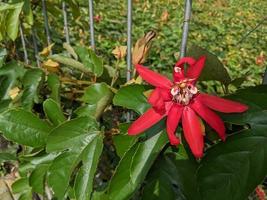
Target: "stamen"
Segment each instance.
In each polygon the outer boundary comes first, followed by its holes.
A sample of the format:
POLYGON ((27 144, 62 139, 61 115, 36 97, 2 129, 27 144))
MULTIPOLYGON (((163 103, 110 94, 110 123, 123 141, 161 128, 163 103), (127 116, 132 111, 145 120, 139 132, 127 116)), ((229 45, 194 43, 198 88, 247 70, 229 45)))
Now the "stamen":
POLYGON ((194 97, 194 95, 198 93, 198 89, 192 84, 191 85, 190 80, 186 79, 185 80, 175 83, 175 84, 170 91, 173 97, 172 99, 176 102, 183 105, 188 105, 193 97, 194 97))
POLYGON ((181 68, 176 66, 175 68, 174 66, 174 70, 176 73, 180 73, 181 72, 181 68))

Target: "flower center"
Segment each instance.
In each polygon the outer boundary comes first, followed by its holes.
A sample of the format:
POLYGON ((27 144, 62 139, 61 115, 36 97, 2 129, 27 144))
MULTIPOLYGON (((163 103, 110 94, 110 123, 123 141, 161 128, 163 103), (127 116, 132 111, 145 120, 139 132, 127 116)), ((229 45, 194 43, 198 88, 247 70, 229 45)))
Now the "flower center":
POLYGON ((188 105, 190 102, 190 101, 194 96, 194 95, 198 93, 198 89, 194 85, 190 83, 191 81, 187 79, 184 80, 176 83, 175 83, 171 89, 172 100, 177 103, 184 105, 188 105))

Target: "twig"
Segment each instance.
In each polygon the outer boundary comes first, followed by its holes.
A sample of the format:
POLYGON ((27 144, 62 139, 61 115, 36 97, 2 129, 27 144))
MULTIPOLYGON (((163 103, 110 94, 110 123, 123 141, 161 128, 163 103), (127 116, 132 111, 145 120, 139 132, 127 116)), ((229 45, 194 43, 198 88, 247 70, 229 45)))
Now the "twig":
POLYGON ((91 47, 94 51, 95 49, 95 44, 94 29, 94 20, 93 5, 93 0, 90 0, 88 1, 89 5, 89 17, 90 33, 90 39, 91 47))
POLYGON ((188 36, 189 28, 189 23, 191 15, 192 4, 192 0, 185 0, 185 5, 184 18, 183 29, 181 45, 180 50, 180 58, 184 57, 186 53, 187 40, 188 36))
POLYGON ((23 49, 24 55, 24 60, 26 64, 29 64, 28 55, 26 47, 24 35, 23 30, 22 24, 20 23, 19 27, 21 39, 23 49))
MULTIPOLYGON (((46 0, 42 0, 42 11, 44 19, 45 27, 46 34, 47 38, 47 45, 49 46, 51 43, 51 39, 49 26, 47 13, 46 4, 46 0)), ((50 54, 52 54, 52 50, 51 49, 50 54)))
POLYGON ((248 36, 256 30, 265 22, 266 22, 267 18, 267 16, 265 16, 257 25, 243 36, 240 41, 239 40, 237 44, 239 44, 243 42, 248 36))
POLYGON ((64 20, 64 32, 66 40, 66 43, 69 44, 70 44, 69 32, 68 25, 67 15, 66 6, 65 0, 63 0, 62 3, 63 16, 64 20))

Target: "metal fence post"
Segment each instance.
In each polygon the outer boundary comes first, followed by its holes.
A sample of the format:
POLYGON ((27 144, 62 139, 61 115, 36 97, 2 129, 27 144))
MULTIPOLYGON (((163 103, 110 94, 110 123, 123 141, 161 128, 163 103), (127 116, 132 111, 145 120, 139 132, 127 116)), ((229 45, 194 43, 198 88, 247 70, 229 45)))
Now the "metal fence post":
MULTIPOLYGON (((44 19, 45 27, 46 34, 47 38, 47 45, 49 46, 51 43, 51 39, 49 26, 47 13, 46 4, 46 0, 42 0, 42 11, 44 19)), ((49 52, 52 53, 52 51, 49 52)))
POLYGON ((185 4, 184 17, 183 29, 181 45, 180 50, 180 58, 184 57, 186 53, 186 48, 188 35, 189 29, 189 23, 191 15, 192 4, 192 0, 185 0, 185 4))
POLYGON ((66 5, 65 0, 63 0, 62 3, 62 9, 64 21, 64 32, 67 45, 68 44, 70 44, 70 39, 69 34, 68 23, 67 16, 66 5))
POLYGON ((92 49, 95 50, 95 43, 94 28, 94 20, 93 5, 93 0, 90 0, 88 1, 89 5, 89 17, 90 33, 90 41, 92 49))
POLYGON ((29 64, 28 55, 25 42, 24 34, 22 25, 20 22, 19 28, 20 32, 21 40, 22 45, 24 54, 24 60, 26 64, 29 64))

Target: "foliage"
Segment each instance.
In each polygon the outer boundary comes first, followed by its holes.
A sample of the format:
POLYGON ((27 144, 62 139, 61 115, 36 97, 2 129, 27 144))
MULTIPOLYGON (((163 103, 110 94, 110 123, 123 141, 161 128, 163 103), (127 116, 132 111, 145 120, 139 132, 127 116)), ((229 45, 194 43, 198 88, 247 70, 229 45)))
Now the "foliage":
MULTIPOLYGON (((267 85, 260 85, 266 49, 263 23, 257 30, 244 38, 245 33, 259 22, 265 13, 267 5, 259 0, 232 2, 222 0, 193 2, 193 13, 189 42, 188 55, 196 57, 203 54, 207 56, 207 62, 200 80, 199 89, 211 93, 215 92, 250 106, 246 113, 221 116, 226 124, 228 137, 225 143, 216 138, 210 127, 206 127, 205 156, 200 160, 195 160, 183 139, 178 148, 170 146, 166 136, 164 119, 139 136, 127 136, 128 119, 133 120, 151 106, 146 101, 152 89, 135 75, 131 81, 125 84, 126 64, 124 51, 117 57, 111 54, 114 47, 125 45, 126 32, 125 23, 126 8, 125 1, 113 0, 108 3, 103 0, 94 1, 95 5, 96 53, 89 46, 89 39, 87 2, 79 0, 66 0, 71 44, 64 43, 62 11, 62 1, 46 1, 51 36, 53 44, 47 45, 41 1, 14 0, 0 3, 0 159, 1 166, 0 171, 0 185, 4 184, 11 193, 0 193, 0 199, 5 195, 11 198, 30 199, 40 197, 46 199, 108 200, 147 199, 176 199, 203 200, 216 199, 242 200, 247 198, 266 177, 267 143, 266 137, 267 123, 267 85), (25 38, 29 63, 25 63, 21 36, 25 38), (37 47, 39 52, 35 52, 32 37, 37 38, 37 47), (23 34, 19 35, 20 26, 23 34), (262 62, 256 61, 260 56, 262 62)), ((133 37, 135 41, 146 32, 153 29, 157 32, 145 64, 152 64, 154 68, 167 76, 171 76, 171 68, 176 60, 180 41, 182 17, 182 1, 160 1, 134 0, 133 37)))

